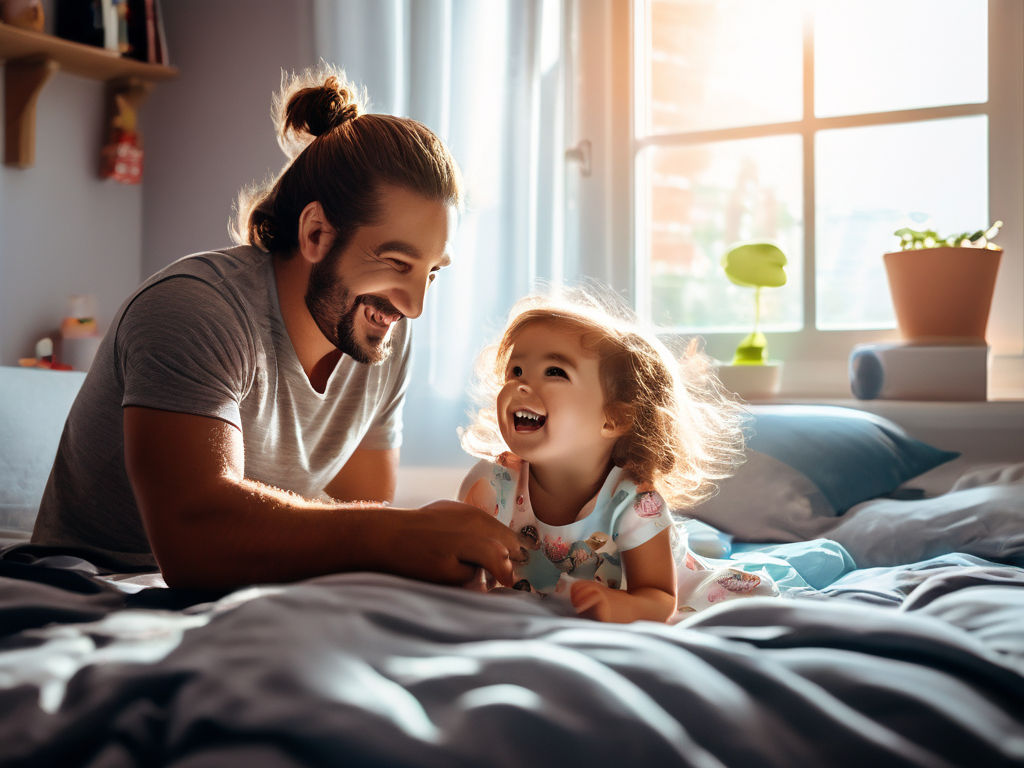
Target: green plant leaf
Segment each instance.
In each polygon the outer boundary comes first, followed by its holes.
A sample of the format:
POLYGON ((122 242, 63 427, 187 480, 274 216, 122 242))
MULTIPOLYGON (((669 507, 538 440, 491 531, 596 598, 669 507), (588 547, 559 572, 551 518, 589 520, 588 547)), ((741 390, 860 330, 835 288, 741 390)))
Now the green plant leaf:
POLYGON ((776 246, 769 243, 752 243, 734 247, 726 253, 722 260, 722 265, 729 280, 735 284, 746 287, 776 287, 784 285, 787 279, 784 268, 787 263, 786 255, 776 246))
POLYGON ((1003 225, 1003 221, 995 221, 987 230, 980 230, 973 233, 965 232, 944 237, 940 237, 935 230, 915 230, 909 227, 903 227, 894 231, 894 235, 900 238, 900 249, 905 250, 929 248, 944 245, 959 247, 987 247, 1003 225))
POLYGON ((766 339, 763 333, 759 332, 753 332, 747 336, 740 342, 735 351, 732 365, 763 365, 766 360, 766 339))

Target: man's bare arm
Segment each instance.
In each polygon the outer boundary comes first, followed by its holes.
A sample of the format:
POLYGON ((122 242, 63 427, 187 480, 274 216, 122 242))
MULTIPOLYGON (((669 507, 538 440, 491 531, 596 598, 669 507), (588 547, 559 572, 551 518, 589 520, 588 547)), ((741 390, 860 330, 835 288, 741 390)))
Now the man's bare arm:
POLYGON ((356 500, 390 502, 394 500, 397 484, 399 461, 399 449, 379 450, 357 449, 352 455, 338 474, 324 490, 332 497, 344 501, 356 500))
POLYGON ((510 556, 521 556, 517 535, 482 511, 453 501, 439 501, 418 509, 399 509, 376 504, 322 504, 245 478, 242 436, 237 428, 217 419, 137 407, 124 408, 125 464, 155 557, 169 586, 229 588, 252 583, 286 581, 340 571, 371 570, 454 584, 466 582, 481 565, 505 583, 512 584, 510 556))

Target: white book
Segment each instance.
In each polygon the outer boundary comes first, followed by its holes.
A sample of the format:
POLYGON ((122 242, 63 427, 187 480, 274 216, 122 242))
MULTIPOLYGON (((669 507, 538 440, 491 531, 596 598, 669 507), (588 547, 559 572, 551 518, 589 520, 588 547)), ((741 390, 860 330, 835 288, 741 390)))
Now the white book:
POLYGON ((119 52, 119 38, 118 31, 119 25, 117 13, 114 0, 101 0, 101 8, 104 36, 104 48, 115 52, 119 52))

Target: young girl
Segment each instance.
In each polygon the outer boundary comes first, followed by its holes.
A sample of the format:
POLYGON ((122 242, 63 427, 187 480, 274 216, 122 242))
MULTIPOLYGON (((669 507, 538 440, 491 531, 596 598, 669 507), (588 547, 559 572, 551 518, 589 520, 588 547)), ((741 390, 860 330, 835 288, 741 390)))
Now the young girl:
POLYGON ((517 567, 517 589, 567 596, 579 615, 604 621, 669 620, 677 615, 735 595, 774 593, 773 585, 756 575, 729 568, 712 571, 686 549, 685 535, 678 531, 671 510, 689 507, 713 493, 714 481, 728 475, 742 453, 741 408, 726 397, 693 344, 679 363, 653 334, 645 334, 623 308, 611 309, 583 293, 570 297, 530 295, 515 306, 499 343, 483 351, 478 370, 480 408, 472 425, 460 433, 464 450, 482 459, 465 477, 458 498, 489 512, 534 543, 528 560, 517 567))

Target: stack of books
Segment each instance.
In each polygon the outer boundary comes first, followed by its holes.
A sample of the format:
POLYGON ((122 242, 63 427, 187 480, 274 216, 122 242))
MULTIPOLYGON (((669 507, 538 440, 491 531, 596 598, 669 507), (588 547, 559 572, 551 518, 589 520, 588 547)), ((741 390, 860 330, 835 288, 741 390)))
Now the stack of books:
POLYGON ((55 28, 57 36, 80 43, 101 47, 144 62, 166 65, 170 65, 159 0, 57 0, 55 28))

